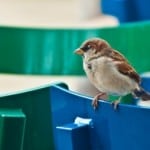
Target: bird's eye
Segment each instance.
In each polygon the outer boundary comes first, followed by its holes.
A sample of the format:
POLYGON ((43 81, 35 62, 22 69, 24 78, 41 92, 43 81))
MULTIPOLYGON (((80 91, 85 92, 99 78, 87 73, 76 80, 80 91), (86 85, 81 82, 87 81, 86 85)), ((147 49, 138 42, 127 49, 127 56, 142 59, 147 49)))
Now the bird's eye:
POLYGON ((81 48, 84 52, 88 51, 91 47, 91 45, 89 44, 87 45, 85 45, 85 46, 81 48))
POLYGON ((90 49, 91 47, 91 45, 87 45, 87 48, 90 49))

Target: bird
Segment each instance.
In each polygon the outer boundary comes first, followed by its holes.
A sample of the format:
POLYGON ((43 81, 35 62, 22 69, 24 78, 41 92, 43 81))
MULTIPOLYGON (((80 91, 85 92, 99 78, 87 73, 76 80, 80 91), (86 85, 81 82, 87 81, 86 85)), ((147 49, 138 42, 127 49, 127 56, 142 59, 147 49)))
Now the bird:
POLYGON ((119 97, 118 99, 113 102, 114 108, 115 109, 117 109, 119 103, 120 103, 123 96, 130 94, 135 98, 138 98, 144 101, 146 101, 150 100, 150 94, 146 91, 140 86, 141 80, 140 76, 136 71, 131 65, 125 56, 118 51, 111 47, 111 45, 105 40, 101 38, 95 37, 92 38, 88 39, 83 42, 80 47, 75 50, 74 53, 82 56, 83 60, 83 68, 90 82, 97 88, 99 92, 94 98, 92 102, 92 106, 93 106, 95 110, 98 106, 98 101, 103 97, 101 96, 111 95, 115 95, 119 97))

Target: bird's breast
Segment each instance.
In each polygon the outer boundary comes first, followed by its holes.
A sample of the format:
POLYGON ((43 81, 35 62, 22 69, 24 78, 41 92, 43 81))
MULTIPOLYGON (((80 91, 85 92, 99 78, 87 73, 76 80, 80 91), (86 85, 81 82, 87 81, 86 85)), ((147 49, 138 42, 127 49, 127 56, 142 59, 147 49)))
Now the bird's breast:
POLYGON ((105 58, 100 58, 102 59, 96 59, 89 62, 84 61, 83 66, 85 71, 87 75, 87 76, 91 82, 93 84, 94 84, 95 87, 100 90, 103 91, 103 86, 104 88, 103 84, 104 80, 103 80, 105 76, 108 71, 109 66, 106 66, 107 60, 106 62, 105 58))
POLYGON ((115 93, 119 95, 125 95, 127 94, 137 86, 137 84, 133 80, 126 76, 120 73, 117 69, 115 65, 112 61, 113 60, 108 59, 104 57, 102 58, 98 58, 100 59, 93 60, 90 62, 84 62, 84 69, 87 75, 87 76, 91 82, 96 88, 102 92, 111 93, 109 94, 115 93))

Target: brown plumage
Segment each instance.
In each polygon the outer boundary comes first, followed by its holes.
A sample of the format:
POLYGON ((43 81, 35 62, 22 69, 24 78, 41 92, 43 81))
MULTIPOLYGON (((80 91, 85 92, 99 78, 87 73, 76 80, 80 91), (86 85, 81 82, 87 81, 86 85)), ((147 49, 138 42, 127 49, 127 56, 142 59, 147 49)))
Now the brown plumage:
MULTIPOLYGON (((94 38, 86 41, 82 44, 80 48, 75 51, 75 53, 80 55, 83 56, 83 67, 87 75, 87 76, 91 82, 100 92, 99 94, 95 96, 93 103, 93 106, 96 108, 98 104, 98 99, 100 99, 102 95, 109 94, 114 94, 120 96, 119 102, 121 98, 121 97, 127 94, 131 93, 131 94, 144 100, 150 100, 150 95, 141 88, 140 85, 141 80, 140 77, 133 67, 129 64, 128 60, 119 52, 113 49, 109 44, 109 43, 102 39, 98 38, 94 38)), ((115 109, 118 103, 118 101, 116 101, 115 105, 115 109)))
POLYGON ((115 62, 119 72, 125 75, 129 76, 134 79, 134 80, 140 84, 141 81, 139 76, 136 72, 134 68, 132 67, 131 66, 122 54, 116 51, 111 48, 107 48, 102 52, 101 56, 105 56, 111 58, 113 58, 111 59, 115 62))

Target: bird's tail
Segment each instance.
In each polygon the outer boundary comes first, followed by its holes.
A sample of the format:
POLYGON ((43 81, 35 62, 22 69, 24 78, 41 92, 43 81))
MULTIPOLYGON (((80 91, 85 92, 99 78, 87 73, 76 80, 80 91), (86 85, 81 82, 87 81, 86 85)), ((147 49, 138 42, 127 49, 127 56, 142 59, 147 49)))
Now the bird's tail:
POLYGON ((133 92, 133 95, 138 98, 139 98, 144 101, 146 101, 150 100, 150 93, 149 93, 142 88, 140 87, 139 89, 135 89, 133 92))

